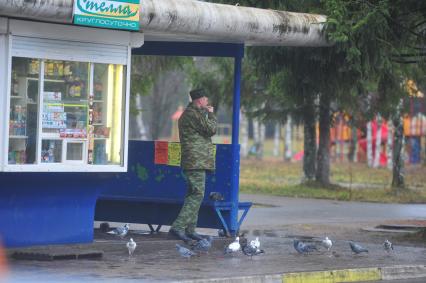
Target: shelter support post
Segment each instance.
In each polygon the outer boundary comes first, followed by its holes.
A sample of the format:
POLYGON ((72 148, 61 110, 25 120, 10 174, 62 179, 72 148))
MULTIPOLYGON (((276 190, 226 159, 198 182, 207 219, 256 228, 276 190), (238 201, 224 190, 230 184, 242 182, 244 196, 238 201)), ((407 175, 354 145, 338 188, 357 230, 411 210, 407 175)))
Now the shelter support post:
POLYGON ((241 72, 242 58, 244 50, 244 46, 241 46, 241 51, 239 55, 235 57, 234 66, 234 88, 233 99, 232 142, 232 172, 231 187, 230 200, 232 204, 230 215, 230 234, 233 236, 238 233, 239 227, 238 215, 239 191, 239 171, 240 166, 239 141, 239 125, 240 103, 240 94, 241 72))

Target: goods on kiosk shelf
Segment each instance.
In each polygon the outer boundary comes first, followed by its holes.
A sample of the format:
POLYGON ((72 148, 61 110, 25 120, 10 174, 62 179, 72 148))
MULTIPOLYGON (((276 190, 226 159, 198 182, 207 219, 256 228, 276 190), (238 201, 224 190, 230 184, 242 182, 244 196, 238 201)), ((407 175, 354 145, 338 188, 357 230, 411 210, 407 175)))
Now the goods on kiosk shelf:
POLYGON ((20 150, 18 151, 10 151, 8 154, 8 163, 11 164, 25 164, 26 162, 26 154, 25 150, 20 150))

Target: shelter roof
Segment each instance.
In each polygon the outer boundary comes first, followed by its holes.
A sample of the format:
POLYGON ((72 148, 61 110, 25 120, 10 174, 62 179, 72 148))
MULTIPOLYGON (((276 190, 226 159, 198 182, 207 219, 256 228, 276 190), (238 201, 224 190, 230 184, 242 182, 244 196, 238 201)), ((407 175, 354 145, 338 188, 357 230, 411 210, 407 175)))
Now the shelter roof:
MULTIPOLYGON (((145 36, 146 41, 212 42, 235 43, 242 43, 246 45, 263 46, 325 46, 330 45, 325 38, 323 30, 326 17, 321 15, 289 12, 221 4, 191 0, 140 0, 140 30, 145 36)), ((3 16, 24 19, 68 24, 72 23, 73 0, 53 0, 49 1, 41 0, 28 1, 24 0, 12 0, 10 1, 0 1, 0 15, 3 16)))

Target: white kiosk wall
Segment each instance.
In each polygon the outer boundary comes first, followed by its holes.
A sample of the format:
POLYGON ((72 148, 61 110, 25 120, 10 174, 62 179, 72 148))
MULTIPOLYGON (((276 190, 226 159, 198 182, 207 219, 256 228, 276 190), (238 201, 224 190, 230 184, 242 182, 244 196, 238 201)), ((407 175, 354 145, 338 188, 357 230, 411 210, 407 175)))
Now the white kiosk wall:
POLYGON ((7 19, 4 18, 0 18, 0 112, 0 159, 0 170, 3 171, 4 159, 4 151, 2 150, 5 146, 6 127, 6 110, 1 108, 6 105, 7 99, 7 90, 8 66, 8 58, 7 29, 7 19))

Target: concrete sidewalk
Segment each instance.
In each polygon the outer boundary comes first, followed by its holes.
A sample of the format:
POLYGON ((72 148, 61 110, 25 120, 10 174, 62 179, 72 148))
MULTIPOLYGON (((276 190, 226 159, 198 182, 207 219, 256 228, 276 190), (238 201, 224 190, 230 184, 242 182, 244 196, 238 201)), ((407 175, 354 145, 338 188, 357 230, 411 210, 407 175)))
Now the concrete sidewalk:
MULTIPOLYGON (((363 231, 359 228, 380 224, 376 221, 361 222, 356 218, 354 222, 346 220, 323 223, 319 220, 303 223, 303 212, 290 218, 299 218, 299 222, 287 224, 279 219, 275 227, 269 224, 270 219, 259 218, 259 214, 264 213, 264 208, 275 209, 275 218, 280 219, 282 201, 273 196, 271 201, 254 201, 263 205, 253 208, 247 218, 259 219, 257 224, 248 222, 243 228, 247 233, 249 240, 259 235, 265 254, 251 258, 240 253, 233 256, 223 255, 224 247, 233 240, 215 237, 214 246, 209 254, 194 257, 189 260, 181 258, 174 247, 179 241, 168 239, 166 233, 148 235, 140 230, 147 229, 147 225, 132 225, 130 233, 124 240, 95 230, 95 242, 85 245, 55 246, 20 249, 35 253, 42 252, 68 251, 73 252, 92 250, 103 252, 103 258, 95 260, 63 260, 49 261, 9 260, 10 272, 7 282, 90 282, 177 281, 200 282, 348 282, 413 278, 426 277, 426 245, 424 240, 400 234, 396 235, 384 233, 363 231), (294 250, 292 242, 295 237, 310 239, 319 239, 327 234, 334 242, 331 252, 323 250, 309 255, 300 255, 294 250), (354 255, 349 248, 348 240, 357 241, 369 250, 368 254, 354 255), (130 236, 139 244, 133 257, 129 257, 125 245, 130 236), (385 238, 389 238, 395 245, 395 250, 390 253, 384 252, 382 244, 385 238)), ((209 229, 201 229, 202 232, 217 235, 217 231, 209 229)), ((8 250, 9 257, 16 250, 8 250)), ((365 207, 361 204, 361 209, 366 213, 365 207)), ((314 208, 307 206, 307 211, 314 208)), ((325 207, 330 205, 326 200, 325 207)), ((318 201, 317 206, 324 201, 318 201)))

